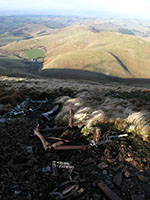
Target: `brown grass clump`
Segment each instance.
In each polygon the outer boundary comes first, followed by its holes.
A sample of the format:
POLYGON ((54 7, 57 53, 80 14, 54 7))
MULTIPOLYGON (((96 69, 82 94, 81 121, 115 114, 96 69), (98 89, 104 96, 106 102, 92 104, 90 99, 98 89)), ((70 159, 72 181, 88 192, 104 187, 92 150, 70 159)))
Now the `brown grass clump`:
POLYGON ((0 103, 10 103, 14 104, 19 101, 23 98, 25 94, 31 94, 36 92, 38 95, 45 93, 51 98, 55 99, 54 104, 61 104, 61 109, 55 119, 56 125, 64 125, 68 124, 68 118, 70 101, 72 103, 73 121, 74 125, 77 125, 84 128, 88 132, 92 131, 92 128, 98 123, 102 123, 105 121, 109 121, 114 123, 117 129, 129 132, 133 132, 141 136, 145 140, 149 140, 150 132, 150 116, 149 111, 147 106, 150 102, 148 90, 145 88, 127 86, 123 85, 119 85, 115 83, 98 83, 83 81, 62 80, 58 79, 38 79, 16 78, 0 77, 0 86, 7 86, 7 90, 11 90, 10 95, 5 95, 4 91, 1 90, 0 103), (143 105, 139 107, 137 112, 136 107, 140 102, 143 105))
POLYGON ((13 106, 14 106, 19 102, 21 102, 24 98, 25 95, 22 93, 18 91, 11 90, 7 91, 3 90, 0 90, 0 104, 5 104, 3 105, 9 104, 13 106))

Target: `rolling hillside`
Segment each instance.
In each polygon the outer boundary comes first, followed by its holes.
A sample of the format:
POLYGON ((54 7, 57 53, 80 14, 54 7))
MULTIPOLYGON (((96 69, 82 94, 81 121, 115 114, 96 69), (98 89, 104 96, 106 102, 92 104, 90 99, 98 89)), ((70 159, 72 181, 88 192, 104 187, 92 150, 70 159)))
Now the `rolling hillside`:
MULTIPOLYGON (((50 69, 71 69, 86 70, 101 73, 108 75, 126 78, 150 78, 150 60, 149 56, 150 52, 150 45, 148 40, 142 37, 123 34, 118 33, 114 32, 97 32, 93 31, 88 23, 83 23, 79 24, 70 26, 60 29, 53 30, 53 31, 46 29, 46 35, 39 34, 38 28, 34 25, 34 30, 28 32, 32 33, 33 38, 26 40, 16 41, 4 46, 0 47, 0 52, 3 56, 4 52, 6 54, 17 56, 21 59, 27 59, 25 51, 33 48, 40 49, 44 49, 45 53, 45 56, 42 68, 39 69, 43 71, 46 70, 46 74, 51 73, 50 69)), ((28 25, 28 29, 32 26, 28 25)), ((26 28, 21 30, 27 30, 26 28)))

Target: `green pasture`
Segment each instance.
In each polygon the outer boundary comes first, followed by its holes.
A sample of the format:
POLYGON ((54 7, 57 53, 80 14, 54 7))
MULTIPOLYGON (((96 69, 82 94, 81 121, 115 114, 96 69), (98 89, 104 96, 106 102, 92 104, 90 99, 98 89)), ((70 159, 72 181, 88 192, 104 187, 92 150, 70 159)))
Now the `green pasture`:
POLYGON ((45 51, 41 49, 37 48, 34 48, 24 51, 25 55, 29 60, 34 59, 40 58, 44 58, 45 54, 45 51))

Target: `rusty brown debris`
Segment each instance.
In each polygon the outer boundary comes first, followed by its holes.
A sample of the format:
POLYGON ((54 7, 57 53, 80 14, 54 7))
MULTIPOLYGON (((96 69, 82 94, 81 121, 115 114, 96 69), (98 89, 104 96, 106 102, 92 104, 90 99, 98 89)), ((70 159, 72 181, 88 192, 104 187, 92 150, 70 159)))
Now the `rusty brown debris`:
POLYGON ((50 147, 55 149, 55 148, 64 144, 64 142, 63 141, 59 141, 57 142, 52 144, 50 147))
MULTIPOLYGON (((35 136, 36 134, 39 139, 40 139, 44 149, 47 150, 47 149, 51 150, 49 149, 60 150, 86 150, 91 148, 91 146, 89 145, 79 145, 61 146, 64 144, 65 140, 63 140, 63 139, 55 143, 51 144, 45 140, 44 136, 39 132, 39 125, 38 124, 35 130, 34 129, 35 136)), ((52 138, 50 139, 57 139, 54 137, 50 137, 52 138)), ((58 139, 59 139, 61 138, 57 138, 58 139)))
POLYGON ((47 150, 48 149, 50 144, 47 142, 43 136, 39 131, 39 123, 34 131, 34 134, 37 135, 37 136, 41 141, 44 149, 47 150))
POLYGON ((98 145, 99 139, 100 141, 101 133, 101 128, 97 127, 96 128, 93 136, 93 140, 94 140, 96 145, 98 145))
POLYGON ((69 114, 69 118, 68 125, 71 129, 72 127, 72 103, 70 102, 69 114))
POLYGON ((63 141, 67 143, 68 142, 70 141, 62 138, 56 137, 48 137, 48 139, 53 140, 63 141))
POLYGON ((91 148, 91 146, 87 145, 73 145, 75 146, 71 145, 69 146, 59 146, 54 149, 57 150, 81 150, 82 151, 87 150, 91 148))
POLYGON ((105 194, 110 200, 121 200, 121 198, 115 193, 101 180, 100 180, 97 185, 98 185, 98 186, 105 194))

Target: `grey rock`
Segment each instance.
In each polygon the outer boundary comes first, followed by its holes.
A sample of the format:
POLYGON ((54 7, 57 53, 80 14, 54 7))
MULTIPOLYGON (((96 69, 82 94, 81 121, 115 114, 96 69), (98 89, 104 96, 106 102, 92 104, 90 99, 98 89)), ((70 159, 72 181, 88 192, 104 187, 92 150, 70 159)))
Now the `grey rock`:
POLYGON ((51 167, 49 166, 45 167, 42 169, 42 172, 51 172, 51 167))
POLYGON ((126 171, 125 170, 124 175, 126 178, 130 178, 131 175, 129 171, 126 171))
POLYGON ((93 195, 93 199, 96 200, 101 200, 102 199, 102 195, 94 193, 93 195))
POLYGON ((117 173, 114 177, 113 180, 113 182, 118 186, 120 186, 122 181, 122 172, 117 173))
POLYGON ((138 179, 143 182, 147 183, 149 180, 148 178, 142 175, 138 175, 138 179))
POLYGON ((27 146, 26 149, 28 153, 33 153, 33 151, 32 146, 27 146))
POLYGON ((133 200, 144 200, 145 198, 145 196, 143 195, 132 195, 131 198, 133 200))
POLYGON ((105 180, 105 182, 112 190, 114 188, 114 184, 110 181, 109 180, 105 180))
POLYGON ((15 190, 14 193, 16 195, 20 195, 21 193, 21 191, 19 190, 15 190))
POLYGON ((150 184, 144 184, 143 188, 145 195, 149 200, 150 198, 150 184))
POLYGON ((28 192, 27 199, 28 200, 32 200, 32 195, 29 193, 28 192))
POLYGON ((107 168, 108 166, 109 165, 105 162, 100 162, 102 163, 98 164, 98 168, 101 169, 107 168))
POLYGON ((125 161, 130 162, 134 161, 133 160, 133 158, 129 157, 130 158, 126 158, 125 161))
POLYGON ((103 170, 102 173, 103 175, 107 175, 108 171, 107 173, 107 170, 103 170))

